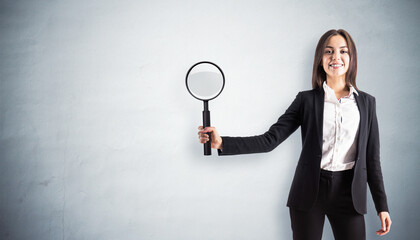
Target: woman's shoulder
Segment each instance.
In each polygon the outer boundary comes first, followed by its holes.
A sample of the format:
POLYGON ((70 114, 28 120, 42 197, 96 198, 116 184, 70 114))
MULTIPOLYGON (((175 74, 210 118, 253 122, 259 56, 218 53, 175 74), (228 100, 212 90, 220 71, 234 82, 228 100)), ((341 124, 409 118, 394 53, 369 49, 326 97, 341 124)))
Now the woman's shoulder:
POLYGON ((300 96, 304 98, 307 97, 313 97, 315 95, 319 95, 323 93, 323 90, 318 88, 317 89, 305 90, 299 92, 298 95, 302 95, 300 96))
POLYGON ((359 90, 357 90, 359 97, 365 98, 364 99, 367 104, 368 105, 375 104, 376 102, 376 98, 372 95, 366 92, 359 90))

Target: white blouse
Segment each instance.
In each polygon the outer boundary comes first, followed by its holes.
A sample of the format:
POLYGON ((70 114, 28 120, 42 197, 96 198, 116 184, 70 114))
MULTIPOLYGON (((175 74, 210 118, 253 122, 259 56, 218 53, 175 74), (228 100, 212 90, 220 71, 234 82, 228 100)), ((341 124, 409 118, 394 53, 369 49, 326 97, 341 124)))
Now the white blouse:
POLYGON ((354 165, 357 152, 357 142, 359 131, 359 127, 360 117, 358 108, 353 93, 359 95, 353 86, 350 87, 350 94, 337 100, 334 90, 329 87, 324 80, 323 87, 325 92, 324 105, 323 138, 321 168, 325 170, 334 171, 339 171, 351 169, 354 165))

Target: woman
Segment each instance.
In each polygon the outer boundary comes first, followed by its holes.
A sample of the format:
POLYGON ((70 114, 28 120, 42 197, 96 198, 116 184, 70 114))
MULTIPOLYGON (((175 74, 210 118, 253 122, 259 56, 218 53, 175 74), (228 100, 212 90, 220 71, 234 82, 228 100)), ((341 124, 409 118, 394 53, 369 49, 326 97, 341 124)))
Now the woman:
POLYGON ((215 127, 199 128, 199 142, 204 143, 209 140, 207 133, 211 133, 211 146, 218 150, 219 155, 245 154, 271 151, 288 137, 300 126, 302 135, 302 150, 291 187, 287 204, 289 208, 294 239, 321 239, 325 216, 329 218, 335 239, 348 239, 357 240, 366 239, 365 224, 367 184, 369 185, 382 228, 375 233, 382 236, 389 232, 391 223, 380 163, 379 150, 379 137, 375 98, 368 94, 359 90, 356 85, 357 61, 356 47, 350 35, 344 29, 327 31, 320 39, 316 48, 313 69, 312 90, 299 92, 288 109, 268 131, 261 135, 249 137, 220 137, 215 127))

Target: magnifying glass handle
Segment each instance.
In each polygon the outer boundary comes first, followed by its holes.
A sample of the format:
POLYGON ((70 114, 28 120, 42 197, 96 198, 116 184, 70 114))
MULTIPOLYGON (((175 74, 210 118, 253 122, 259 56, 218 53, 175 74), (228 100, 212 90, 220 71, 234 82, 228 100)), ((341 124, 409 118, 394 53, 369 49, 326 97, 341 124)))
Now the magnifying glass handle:
MULTIPOLYGON (((204 110, 203 113, 203 128, 211 126, 210 121, 210 111, 206 110, 204 110)), ((211 155, 211 133, 207 133, 209 137, 209 142, 208 140, 205 144, 204 142, 204 155, 211 155)))

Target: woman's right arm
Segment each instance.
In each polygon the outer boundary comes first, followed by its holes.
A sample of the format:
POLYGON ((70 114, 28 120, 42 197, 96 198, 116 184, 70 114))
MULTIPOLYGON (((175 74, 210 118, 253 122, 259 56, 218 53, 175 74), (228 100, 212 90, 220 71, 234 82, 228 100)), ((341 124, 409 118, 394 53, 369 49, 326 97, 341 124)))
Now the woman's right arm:
POLYGON ((212 132, 212 148, 220 149, 218 150, 219 155, 225 155, 246 154, 253 153, 268 152, 272 150, 291 135, 301 124, 301 116, 300 111, 302 99, 301 93, 298 93, 295 99, 282 116, 280 116, 276 123, 271 126, 268 131, 261 135, 245 137, 237 137, 219 136, 215 127, 209 127, 199 131, 200 143, 205 143, 207 138, 205 133, 212 132))

